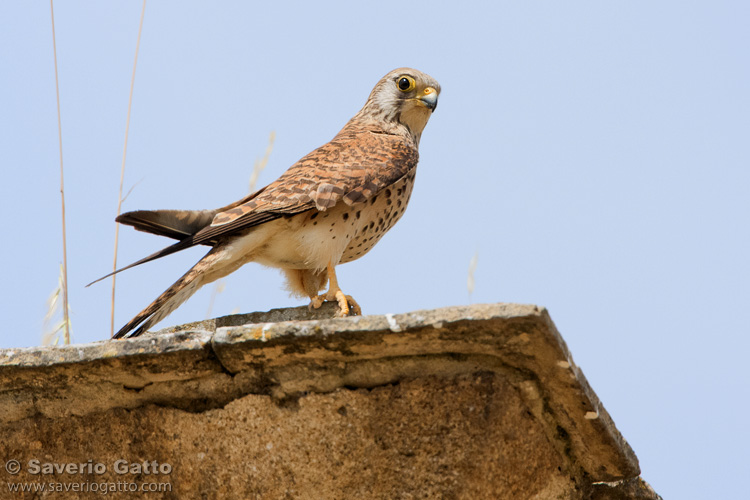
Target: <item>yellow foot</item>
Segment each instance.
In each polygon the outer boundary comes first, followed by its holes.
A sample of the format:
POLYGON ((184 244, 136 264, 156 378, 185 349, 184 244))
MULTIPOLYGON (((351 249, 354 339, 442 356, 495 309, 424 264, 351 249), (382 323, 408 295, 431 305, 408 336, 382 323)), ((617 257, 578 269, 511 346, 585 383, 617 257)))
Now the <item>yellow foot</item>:
POLYGON ((311 297, 311 301, 308 307, 309 310, 316 309, 320 308, 324 302, 326 300, 324 295, 320 295, 315 297, 311 297))
POLYGON ((319 308, 324 301, 338 302, 339 310, 336 312, 335 317, 345 317, 351 315, 361 315, 361 309, 358 303, 350 296, 344 294, 339 287, 334 267, 330 261, 327 267, 327 271, 329 282, 329 288, 326 293, 311 298, 310 308, 319 308))
POLYGON ((338 317, 345 317, 350 315, 350 314, 354 316, 361 315, 361 309, 357 302, 353 298, 352 296, 346 295, 340 290, 338 290, 335 295, 335 299, 337 300, 339 306, 339 310, 335 316, 338 317))
POLYGON ((361 315, 361 308, 354 298, 344 294, 341 290, 337 290, 333 295, 326 293, 311 298, 311 301, 308 307, 310 310, 319 308, 325 302, 337 302, 339 307, 338 311, 336 312, 335 317, 345 317, 350 315, 354 316, 361 315))

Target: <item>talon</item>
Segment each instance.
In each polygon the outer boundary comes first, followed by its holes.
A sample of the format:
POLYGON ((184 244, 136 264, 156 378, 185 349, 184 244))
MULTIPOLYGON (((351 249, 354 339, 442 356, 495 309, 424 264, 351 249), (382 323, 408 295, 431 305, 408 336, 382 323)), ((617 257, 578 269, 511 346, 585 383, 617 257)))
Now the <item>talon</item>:
POLYGON ((348 304, 351 309, 351 315, 356 316, 361 316, 362 314, 361 308, 354 298, 352 296, 348 295, 346 296, 345 296, 349 304, 348 304))
POLYGON ((318 296, 312 297, 309 307, 311 309, 317 309, 326 301, 332 302, 336 301, 339 307, 334 317, 344 317, 361 315, 361 308, 358 303, 354 300, 352 296, 346 295, 342 292, 338 285, 334 268, 329 262, 327 270, 329 278, 329 288, 327 292, 318 296))
POLYGON ((315 297, 311 297, 311 301, 307 308, 310 310, 317 309, 321 307, 325 300, 325 296, 321 295, 315 297))
POLYGON ((361 308, 352 296, 343 294, 340 290, 336 293, 336 297, 340 310, 336 313, 336 317, 340 317, 355 316, 361 315, 361 308))

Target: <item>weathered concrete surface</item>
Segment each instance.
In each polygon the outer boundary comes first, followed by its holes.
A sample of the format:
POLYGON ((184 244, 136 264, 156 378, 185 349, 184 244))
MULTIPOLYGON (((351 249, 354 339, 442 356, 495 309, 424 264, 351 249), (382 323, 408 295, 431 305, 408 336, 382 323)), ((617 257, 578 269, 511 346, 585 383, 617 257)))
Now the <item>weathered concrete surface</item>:
MULTIPOLYGON (((165 482, 172 491, 143 494, 146 498, 456 498, 615 499, 659 497, 639 478, 638 461, 579 370, 545 310, 532 306, 500 304, 458 307, 396 315, 325 319, 331 307, 313 313, 320 319, 309 320, 306 307, 208 320, 136 339, 54 348, 0 350, 0 460, 18 459, 22 470, 17 476, 0 471, 9 482, 18 483, 78 482, 99 483, 133 482, 136 487, 165 482), (28 462, 36 458, 41 463, 102 463, 106 473, 39 475, 28 462), (131 462, 155 461, 171 465, 171 474, 117 474, 113 467, 118 458, 131 462)), ((66 492, 64 498, 90 498, 96 494, 66 492)), ((134 498, 133 493, 108 493, 115 498, 134 498)), ((14 493, 12 498, 45 498, 31 494, 14 493)))

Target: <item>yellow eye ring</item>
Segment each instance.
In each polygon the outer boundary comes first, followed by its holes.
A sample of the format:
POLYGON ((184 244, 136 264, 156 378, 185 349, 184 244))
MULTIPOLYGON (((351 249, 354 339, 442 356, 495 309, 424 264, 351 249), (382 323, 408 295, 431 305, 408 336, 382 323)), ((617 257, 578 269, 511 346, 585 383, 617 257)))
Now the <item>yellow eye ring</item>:
POLYGON ((396 78, 396 84, 400 91, 405 92, 410 92, 416 88, 416 82, 414 78, 407 75, 403 75, 396 78))

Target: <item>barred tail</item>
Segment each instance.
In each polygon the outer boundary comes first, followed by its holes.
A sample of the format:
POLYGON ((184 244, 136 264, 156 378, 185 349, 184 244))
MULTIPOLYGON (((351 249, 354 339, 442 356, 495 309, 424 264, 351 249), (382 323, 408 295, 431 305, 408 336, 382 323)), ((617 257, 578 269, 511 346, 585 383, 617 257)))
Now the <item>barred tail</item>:
POLYGON ((147 307, 133 318, 116 333, 113 338, 127 338, 139 336, 166 317, 189 298, 202 286, 207 283, 206 279, 206 271, 216 259, 218 253, 212 250, 185 274, 165 291, 147 307))

